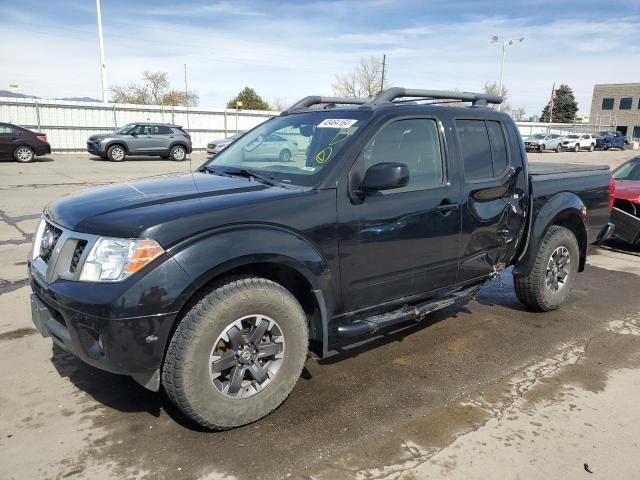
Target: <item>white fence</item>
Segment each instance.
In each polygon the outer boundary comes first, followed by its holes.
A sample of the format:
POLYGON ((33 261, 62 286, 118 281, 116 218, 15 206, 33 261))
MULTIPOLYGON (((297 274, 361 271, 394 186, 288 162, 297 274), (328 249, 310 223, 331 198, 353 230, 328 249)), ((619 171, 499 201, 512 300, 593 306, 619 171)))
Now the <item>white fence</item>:
MULTIPOLYGON (((171 107, 124 104, 107 104, 86 102, 0 97, 0 122, 8 122, 41 132, 46 133, 54 151, 63 152, 85 151, 87 137, 94 133, 111 131, 130 122, 146 121, 179 124, 186 128, 192 136, 194 149, 204 149, 209 140, 232 135, 238 130, 247 130, 280 113, 275 111, 260 111, 223 109, 199 107, 171 107)), ((538 133, 595 133, 595 125, 573 124, 516 122, 523 137, 538 133)))
POLYGON ((38 132, 46 133, 54 151, 62 152, 85 151, 87 138, 92 134, 111 131, 128 123, 145 121, 180 124, 191 133, 194 149, 204 149, 209 140, 232 135, 238 130, 247 130, 268 119, 279 114, 280 112, 224 109, 195 107, 176 107, 135 105, 129 104, 107 104, 88 102, 76 102, 53 100, 0 97, 0 121, 20 125, 38 132))

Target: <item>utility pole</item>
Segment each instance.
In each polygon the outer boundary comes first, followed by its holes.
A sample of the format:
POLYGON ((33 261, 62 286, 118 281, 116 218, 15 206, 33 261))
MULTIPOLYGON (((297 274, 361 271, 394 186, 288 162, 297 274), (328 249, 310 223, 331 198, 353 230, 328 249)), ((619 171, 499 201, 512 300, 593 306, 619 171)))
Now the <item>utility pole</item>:
POLYGON ((108 103, 108 92, 105 60, 103 36, 102 21, 100 2, 100 0, 96 0, 97 21, 98 25, 98 35, 99 39, 100 59, 101 75, 102 93, 102 99, 103 103, 108 103))
POLYGON ((381 86, 380 90, 381 92, 384 91, 385 70, 386 68, 386 54, 383 54, 382 68, 381 79, 381 86))

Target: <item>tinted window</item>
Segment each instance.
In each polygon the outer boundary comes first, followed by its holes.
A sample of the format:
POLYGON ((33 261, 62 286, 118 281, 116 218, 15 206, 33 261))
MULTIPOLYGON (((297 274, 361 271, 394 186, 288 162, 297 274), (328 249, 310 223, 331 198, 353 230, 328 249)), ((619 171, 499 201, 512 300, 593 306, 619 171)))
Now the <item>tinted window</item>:
POLYGON ((508 163, 508 155, 503 130, 500 123, 496 121, 487 121, 486 123, 489 135, 493 159, 493 176, 497 177, 506 170, 508 163))
POLYGON ((620 100, 619 109, 622 110, 631 110, 632 106, 632 101, 633 103, 632 97, 622 97, 620 100))
POLYGON ((173 133, 169 127, 164 125, 156 125, 154 126, 153 127, 153 134, 162 135, 168 135, 172 133, 173 133))
POLYGON ((14 134, 18 133, 18 129, 12 126, 8 125, 0 125, 0 134, 14 134))
POLYGON ((612 98, 603 98, 602 103, 602 110, 612 110, 614 105, 614 99, 612 98))
POLYGON ((462 150, 465 178, 470 181, 485 179, 490 179, 493 175, 493 171, 491 155, 491 150, 487 128, 483 120, 456 120, 456 127, 462 150))
POLYGON ((635 126, 633 130, 633 135, 632 133, 633 138, 640 138, 640 126, 635 126))
POLYGON ((444 177, 443 162, 437 124, 433 119, 409 119, 394 122, 386 126, 376 134, 363 153, 366 167, 385 162, 397 162, 407 164, 410 175, 409 185, 403 189, 390 190, 389 194, 401 191, 410 191, 436 187, 442 185, 444 177))

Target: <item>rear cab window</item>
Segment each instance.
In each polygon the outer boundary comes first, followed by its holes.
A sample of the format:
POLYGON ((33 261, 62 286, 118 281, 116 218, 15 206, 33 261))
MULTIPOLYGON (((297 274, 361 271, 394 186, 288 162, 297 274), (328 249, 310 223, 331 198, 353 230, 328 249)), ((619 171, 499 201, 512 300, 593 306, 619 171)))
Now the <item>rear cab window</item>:
POLYGON ((469 182, 478 182, 496 179, 502 176, 510 164, 509 153, 502 123, 494 120, 470 119, 457 119, 455 123, 463 160, 464 177, 469 182))

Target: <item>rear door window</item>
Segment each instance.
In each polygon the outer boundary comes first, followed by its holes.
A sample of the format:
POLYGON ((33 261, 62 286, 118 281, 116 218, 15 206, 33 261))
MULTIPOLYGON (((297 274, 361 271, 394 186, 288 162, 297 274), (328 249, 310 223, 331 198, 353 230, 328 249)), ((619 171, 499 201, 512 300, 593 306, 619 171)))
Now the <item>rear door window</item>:
POLYGON ((502 176, 509 164, 509 155, 501 122, 495 121, 473 120, 456 120, 456 128, 462 151, 465 179, 470 182, 493 179, 502 176))
POLYGON ((153 126, 153 132, 151 132, 155 135, 168 135, 172 133, 171 129, 167 126, 163 125, 157 125, 153 126))

